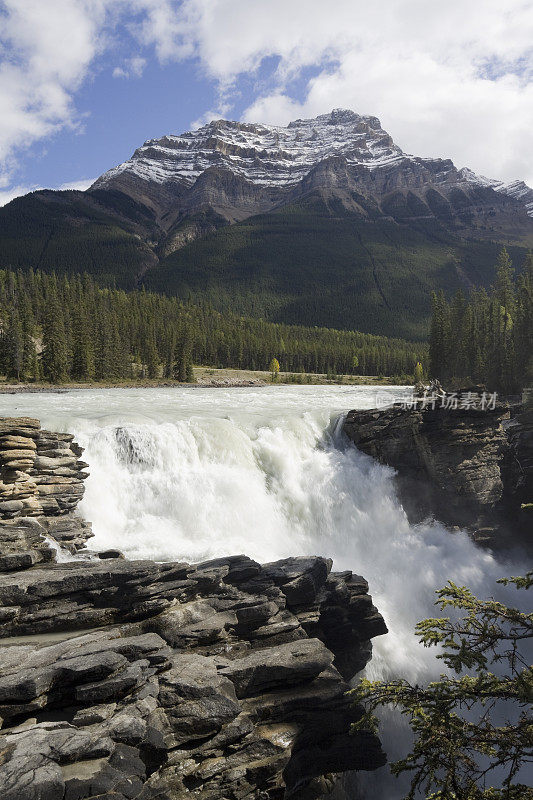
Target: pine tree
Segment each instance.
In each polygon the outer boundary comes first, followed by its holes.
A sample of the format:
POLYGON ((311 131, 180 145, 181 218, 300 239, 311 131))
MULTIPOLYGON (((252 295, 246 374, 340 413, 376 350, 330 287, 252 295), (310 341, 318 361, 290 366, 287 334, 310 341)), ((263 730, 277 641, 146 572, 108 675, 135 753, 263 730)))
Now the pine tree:
POLYGON ((159 359, 156 344, 154 330, 151 325, 147 331, 146 338, 144 345, 144 355, 143 360, 146 365, 147 376, 152 379, 158 377, 159 359))
POLYGON ((533 254, 528 254, 523 274, 519 276, 515 288, 512 265, 507 252, 504 248, 498 257, 496 281, 490 295, 485 290, 473 291, 468 300, 458 292, 451 303, 446 303, 443 297, 433 295, 430 346, 430 365, 432 376, 438 376, 442 380, 456 379, 464 382, 471 378, 505 394, 516 392, 527 383, 533 381, 533 254))
POLYGON ((6 344, 6 372, 8 378, 20 381, 22 374, 24 362, 24 335, 20 317, 17 311, 14 308, 11 312, 5 336, 6 344))
POLYGON ((496 294, 502 307, 508 315, 512 317, 514 309, 514 302, 513 269, 511 260, 505 246, 499 254, 496 266, 496 282, 495 286, 496 294))
POLYGON ((42 376, 41 363, 38 356, 36 348, 35 348, 32 361, 31 374, 32 379, 36 382, 40 381, 42 376))
POLYGON ((497 364, 498 374, 497 379, 504 392, 510 392, 514 385, 514 374, 515 370, 514 349, 512 342, 512 330, 514 323, 515 300, 512 276, 514 271, 507 250, 503 248, 498 258, 496 270, 496 279, 495 290, 496 298, 499 303, 499 326, 497 334, 497 364))
POLYGON ((447 354, 449 343, 448 339, 449 335, 447 323, 447 308, 444 294, 441 290, 438 294, 432 293, 432 314, 430 330, 429 357, 430 373, 431 377, 443 380, 450 376, 448 374, 449 368, 447 354))
POLYGON ((34 335, 34 323, 32 311, 28 293, 24 289, 22 285, 17 294, 18 306, 22 332, 23 344, 22 377, 25 379, 31 375, 32 371, 33 362, 36 350, 34 335))
MULTIPOLYGON (((391 773, 397 776, 403 773, 411 777, 411 786, 406 798, 431 798, 435 800, 533 800, 533 788, 527 785, 527 765, 531 763, 531 703, 533 684, 533 671, 530 665, 528 648, 533 638, 533 615, 496 601, 478 599, 468 588, 449 583, 437 593, 440 610, 451 609, 447 616, 424 620, 416 626, 416 634, 426 647, 438 646, 441 652, 437 656, 449 670, 426 686, 412 685, 407 680, 373 681, 364 678, 350 693, 356 703, 365 705, 365 713, 352 725, 355 730, 376 730, 379 724, 374 712, 381 707, 394 706, 410 721, 413 738, 409 754, 391 765, 391 773)), ((533 585, 533 572, 521 577, 513 577, 497 581, 525 591, 533 585)), ((524 599, 519 607, 528 607, 524 599)))
POLYGON ((101 308, 99 311, 99 317, 95 339, 95 376, 97 380, 105 381, 111 377, 110 347, 111 331, 111 321, 109 313, 107 309, 101 308))
POLYGON ((176 376, 179 381, 188 382, 192 376, 192 347, 191 332, 189 324, 186 321, 182 326, 180 333, 176 350, 177 354, 176 369, 176 376))
POLYGON ((173 329, 168 333, 165 345, 166 355, 165 359, 164 374, 165 378, 174 378, 174 368, 176 357, 176 331, 173 329))
POLYGON ((179 375, 183 381, 193 378, 192 363, 200 363, 212 366, 260 369, 269 362, 271 352, 279 352, 284 370, 292 373, 313 372, 350 373, 354 371, 354 351, 360 361, 357 370, 362 374, 406 372, 415 361, 428 361, 425 343, 417 344, 354 332, 274 324, 217 312, 206 303, 201 306, 185 305, 176 299, 144 292, 126 292, 99 288, 92 278, 85 275, 64 280, 38 271, 26 273, 0 270, 0 370, 5 375, 8 371, 8 351, 14 339, 7 335, 13 311, 18 313, 23 333, 23 353, 20 377, 39 379, 41 364, 47 375, 56 371, 50 340, 59 339, 59 372, 75 380, 99 379, 105 381, 132 374, 132 364, 138 364, 137 377, 141 372, 141 360, 153 376, 159 375, 162 360, 166 377, 179 375), (41 360, 36 353, 43 335, 45 348, 41 360))
POLYGON ((68 358, 66 337, 63 316, 56 297, 52 291, 45 317, 43 327, 42 371, 44 379, 55 384, 64 382, 68 380, 68 358))
POLYGON ((72 364, 72 376, 75 380, 88 381, 94 379, 95 375, 95 359, 94 348, 87 314, 83 306, 79 305, 73 315, 73 341, 72 364))
POLYGON ((533 384, 533 252, 530 251, 527 256, 523 274, 519 277, 516 304, 516 319, 514 333, 516 348, 516 364, 520 367, 519 383, 523 386, 533 384))

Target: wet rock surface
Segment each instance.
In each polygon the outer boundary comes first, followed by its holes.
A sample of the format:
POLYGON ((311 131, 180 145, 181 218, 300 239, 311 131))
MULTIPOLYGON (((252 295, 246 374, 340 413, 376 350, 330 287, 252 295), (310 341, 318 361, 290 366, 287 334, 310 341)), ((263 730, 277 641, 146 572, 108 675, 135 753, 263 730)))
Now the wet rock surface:
MULTIPOLYGON (((348 681, 371 656, 370 638, 386 632, 385 622, 371 603, 366 580, 349 572, 333 573, 331 562, 321 557, 293 558, 262 565, 241 554, 197 564, 128 561, 115 552, 93 554, 81 549, 76 560, 56 564, 55 534, 63 534, 74 551, 81 545, 67 534, 77 522, 48 505, 45 515, 4 519, 0 526, 0 777, 2 800, 77 800, 88 798, 174 800, 189 797, 204 800, 279 800, 290 797, 308 800, 329 797, 341 774, 347 771, 376 769, 386 761, 378 738, 368 731, 350 735, 350 725, 360 712, 347 700, 348 681)), ((39 427, 16 423, 8 430, 34 430, 35 454, 43 451, 39 427)), ((62 439, 61 451, 75 448, 70 439, 62 439)), ((38 469, 53 469, 47 461, 40 461, 38 469)), ((26 472, 40 486, 40 474, 26 472)), ((41 458, 68 458, 50 453, 41 458)))

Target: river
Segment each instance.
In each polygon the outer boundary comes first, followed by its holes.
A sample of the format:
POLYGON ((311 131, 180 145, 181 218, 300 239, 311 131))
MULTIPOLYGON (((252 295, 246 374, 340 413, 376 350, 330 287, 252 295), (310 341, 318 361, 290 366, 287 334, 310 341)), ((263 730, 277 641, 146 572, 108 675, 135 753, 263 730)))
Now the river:
MULTIPOLYGON (((130 558, 202 560, 226 554, 244 553, 260 561, 270 561, 291 555, 314 554, 332 557, 335 570, 350 569, 368 579, 374 600, 386 621, 391 633, 374 640, 374 656, 366 671, 370 677, 404 676, 412 681, 423 681, 443 669, 432 652, 420 646, 412 633, 416 621, 434 614, 434 591, 450 579, 487 596, 493 592, 495 579, 510 573, 488 550, 478 549, 464 532, 451 533, 435 520, 411 526, 395 493, 392 471, 360 453, 344 438, 339 424, 348 409, 374 407, 408 391, 405 387, 277 386, 264 388, 202 389, 198 388, 77 390, 61 393, 0 395, 0 416, 35 416, 49 429, 72 432, 84 449, 90 472, 80 512, 93 523, 92 548, 118 547, 130 558)), ((369 797, 386 800, 402 795, 386 768, 365 779, 369 797)), ((394 758, 403 738, 395 724, 385 737, 386 748, 394 758)))

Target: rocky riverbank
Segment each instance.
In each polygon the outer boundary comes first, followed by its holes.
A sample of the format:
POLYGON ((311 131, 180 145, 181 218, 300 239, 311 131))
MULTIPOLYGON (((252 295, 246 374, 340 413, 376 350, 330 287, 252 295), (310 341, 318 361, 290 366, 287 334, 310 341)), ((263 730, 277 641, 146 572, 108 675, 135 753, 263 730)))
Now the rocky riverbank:
POLYGON ((430 514, 452 526, 459 526, 471 530, 476 540, 494 545, 519 541, 527 545, 531 522, 525 506, 533 501, 533 411, 522 406, 511 406, 505 402, 497 402, 491 408, 452 407, 439 399, 434 408, 421 402, 415 407, 407 408, 401 403, 382 409, 349 411, 342 428, 351 441, 362 451, 397 470, 396 482, 401 500, 411 521, 417 522, 430 514))
POLYGON ((360 713, 346 700, 347 681, 365 665, 371 654, 370 638, 387 632, 384 621, 372 604, 365 579, 349 572, 332 573, 330 561, 317 557, 288 559, 263 566, 242 555, 196 564, 128 561, 115 552, 96 553, 86 549, 91 529, 74 514, 87 473, 79 449, 70 436, 42 431, 36 419, 0 420, 0 719, 0 782, 3 800, 77 800, 87 798, 179 800, 190 797, 199 800, 317 800, 333 793, 342 772, 374 769, 386 762, 378 739, 371 731, 350 735, 350 723, 360 713), (69 548, 74 560, 57 564, 57 543, 69 548))
POLYGON ((159 380, 123 382, 117 383, 111 382, 99 383, 71 383, 59 385, 45 384, 0 384, 0 394, 51 393, 62 393, 84 389, 132 389, 145 388, 232 388, 263 387, 269 385, 263 378, 215 377, 207 377, 203 376, 193 383, 181 382, 170 380, 159 380))

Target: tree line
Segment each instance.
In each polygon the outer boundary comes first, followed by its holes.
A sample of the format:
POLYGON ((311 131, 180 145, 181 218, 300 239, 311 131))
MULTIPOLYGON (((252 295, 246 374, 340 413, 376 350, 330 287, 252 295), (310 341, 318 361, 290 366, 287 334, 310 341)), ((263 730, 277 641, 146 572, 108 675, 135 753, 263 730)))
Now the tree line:
POLYGON ((431 376, 445 382, 473 382, 486 384, 489 388, 508 394, 516 392, 533 381, 533 252, 527 255, 523 271, 516 279, 508 251, 504 248, 498 257, 495 284, 489 292, 483 289, 473 291, 467 298, 461 290, 448 302, 443 293, 433 294, 429 352, 429 368, 431 376))
POLYGON ((279 324, 217 312, 208 303, 193 305, 171 297, 144 291, 126 291, 101 287, 89 275, 61 276, 35 271, 0 270, 0 371, 8 380, 62 382, 140 378, 164 378, 188 381, 193 379, 192 364, 258 370, 266 370, 273 357, 278 359, 281 370, 294 373, 313 373, 410 376, 417 361, 427 362, 427 349, 424 344, 355 332, 279 324))

